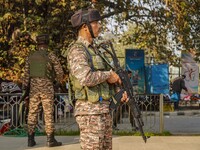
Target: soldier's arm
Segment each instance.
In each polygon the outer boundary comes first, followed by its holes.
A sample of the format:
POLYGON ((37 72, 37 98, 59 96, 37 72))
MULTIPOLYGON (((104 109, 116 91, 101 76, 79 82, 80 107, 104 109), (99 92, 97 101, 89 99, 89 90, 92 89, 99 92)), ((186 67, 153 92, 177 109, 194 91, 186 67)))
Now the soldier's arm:
POLYGON ((29 71, 30 69, 28 57, 25 59, 25 61, 24 74, 22 78, 22 88, 24 89, 28 86, 29 82, 29 76, 30 78, 29 71))
POLYGON ((70 67, 69 69, 71 74, 76 77, 82 86, 94 86, 101 83, 106 81, 111 75, 111 72, 109 71, 92 71, 92 70, 88 63, 88 59, 86 54, 83 48, 77 47, 73 47, 69 50, 68 57, 68 62, 70 67))
POLYGON ((58 58, 52 51, 50 54, 49 52, 49 58, 53 64, 54 69, 56 74, 57 81, 61 82, 63 80, 64 74, 62 67, 58 58))

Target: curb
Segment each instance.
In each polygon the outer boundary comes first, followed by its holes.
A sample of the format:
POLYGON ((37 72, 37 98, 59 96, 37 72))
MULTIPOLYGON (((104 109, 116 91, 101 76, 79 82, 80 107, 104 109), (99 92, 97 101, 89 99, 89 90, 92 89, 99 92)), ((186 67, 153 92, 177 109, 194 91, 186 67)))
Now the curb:
POLYGON ((194 110, 196 111, 193 110, 191 111, 181 111, 169 112, 165 112, 163 113, 165 117, 166 116, 191 116, 200 115, 200 110, 194 110))
MULTIPOLYGON (((200 110, 187 110, 185 111, 181 110, 179 111, 167 112, 163 112, 163 116, 200 116, 200 110)), ((145 116, 160 116, 160 112, 151 112, 147 113, 142 114, 145 116)))

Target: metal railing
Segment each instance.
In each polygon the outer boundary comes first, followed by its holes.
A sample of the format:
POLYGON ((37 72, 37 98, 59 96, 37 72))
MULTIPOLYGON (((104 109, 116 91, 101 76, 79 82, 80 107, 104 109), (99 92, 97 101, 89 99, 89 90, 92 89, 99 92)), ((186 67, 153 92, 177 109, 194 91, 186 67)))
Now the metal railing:
MULTIPOLYGON (((5 121, 5 120, 9 121, 10 127, 13 128, 24 127, 27 123, 28 108, 25 102, 20 101, 21 97, 21 93, 17 93, 9 94, 0 93, 0 121, 2 125, 5 121)), ((163 121, 162 116, 159 112, 163 113, 163 100, 162 95, 137 95, 136 97, 140 110, 141 110, 145 126, 144 125, 144 130, 148 132, 163 132, 163 121)), ((70 101, 67 93, 55 93, 54 110, 54 119, 56 130, 64 130, 62 131, 71 130, 75 131, 79 129, 76 123, 75 119, 73 115, 74 111, 74 105, 75 101, 70 101)), ((111 112, 113 118, 113 122, 116 121, 118 125, 121 130, 131 130, 131 125, 129 120, 130 118, 130 110, 126 104, 122 104, 116 111, 111 112)), ((44 117, 42 111, 42 105, 40 108, 41 110, 38 116, 38 127, 42 130, 44 130, 44 117)))

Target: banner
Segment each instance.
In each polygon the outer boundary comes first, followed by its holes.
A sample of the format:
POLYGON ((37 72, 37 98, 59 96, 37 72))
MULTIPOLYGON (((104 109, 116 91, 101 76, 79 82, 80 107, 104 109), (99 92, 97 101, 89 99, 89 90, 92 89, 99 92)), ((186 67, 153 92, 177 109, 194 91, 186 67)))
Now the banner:
POLYGON ((147 94, 169 94, 169 69, 168 64, 158 64, 154 65, 146 66, 145 70, 146 74, 146 88, 147 94))
POLYGON ((126 70, 128 70, 132 72, 130 79, 133 86, 134 92, 138 94, 141 94, 145 93, 145 85, 144 68, 144 50, 134 49, 126 49, 125 52, 125 62, 126 70))
POLYGON ((184 52, 183 50, 182 55, 182 74, 186 75, 185 82, 185 84, 188 89, 191 93, 198 93, 199 76, 199 68, 197 64, 194 59, 194 57, 191 53, 187 52, 184 52))

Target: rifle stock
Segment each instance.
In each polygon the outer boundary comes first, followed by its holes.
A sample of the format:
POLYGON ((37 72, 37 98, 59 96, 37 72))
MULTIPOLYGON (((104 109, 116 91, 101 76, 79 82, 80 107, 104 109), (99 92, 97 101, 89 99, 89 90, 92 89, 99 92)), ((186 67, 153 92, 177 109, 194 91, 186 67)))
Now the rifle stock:
POLYGON ((120 67, 119 61, 114 50, 113 46, 111 42, 107 42, 99 45, 102 48, 108 52, 111 56, 113 60, 114 67, 113 68, 119 76, 122 82, 122 88, 126 91, 129 98, 129 101, 127 103, 130 108, 132 115, 133 115, 137 125, 137 129, 141 134, 144 141, 146 144, 146 142, 149 137, 147 136, 145 136, 143 129, 144 124, 142 119, 142 115, 138 106, 137 101, 133 93, 133 88, 131 84, 130 80, 128 76, 128 73, 120 67), (109 49, 108 51, 108 44, 112 51, 111 53, 109 49))
POLYGON ((25 101, 26 97, 30 96, 29 95, 30 90, 30 86, 28 86, 23 92, 20 100, 20 104, 22 101, 25 101))

